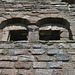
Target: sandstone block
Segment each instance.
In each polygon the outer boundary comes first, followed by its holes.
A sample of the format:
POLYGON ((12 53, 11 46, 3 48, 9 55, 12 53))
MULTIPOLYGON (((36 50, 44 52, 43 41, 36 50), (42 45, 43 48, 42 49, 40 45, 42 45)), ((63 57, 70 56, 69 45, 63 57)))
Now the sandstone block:
POLYGON ((54 55, 54 60, 59 61, 68 61, 70 59, 69 55, 65 54, 57 54, 59 55, 54 55))
POLYGON ((36 59, 39 61, 52 61, 53 59, 53 57, 49 56, 42 55, 40 56, 36 56, 36 59))
POLYGON ((15 62, 15 68, 22 69, 29 69, 31 67, 31 63, 29 62, 15 62))
POLYGON ((46 68, 47 66, 46 62, 33 62, 33 68, 37 69, 40 68, 41 69, 42 68, 46 68))
POLYGON ((2 62, 4 61, 0 62, 0 68, 14 68, 14 62, 6 62, 8 61, 4 62, 2 62))
POLYGON ((17 75, 17 70, 15 69, 3 69, 2 71, 2 75, 17 75))
POLYGON ((30 55, 20 55, 19 57, 19 61, 23 61, 26 62, 27 60, 27 62, 36 60, 34 58, 34 56, 30 55))
POLYGON ((48 68, 57 68, 55 69, 59 68, 57 69, 62 68, 63 64, 62 62, 49 62, 48 64, 48 68))
POLYGON ((46 53, 45 52, 45 50, 43 49, 35 49, 31 50, 31 53, 34 54, 38 54, 38 55, 46 53))

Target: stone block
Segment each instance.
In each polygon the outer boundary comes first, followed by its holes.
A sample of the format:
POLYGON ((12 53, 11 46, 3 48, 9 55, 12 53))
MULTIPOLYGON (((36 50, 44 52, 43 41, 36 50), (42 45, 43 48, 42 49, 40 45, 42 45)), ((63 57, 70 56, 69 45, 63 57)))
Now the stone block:
POLYGON ((60 35, 60 37, 65 37, 63 38, 67 37, 68 38, 69 37, 69 33, 67 32, 62 32, 60 35))
POLYGON ((75 36, 73 36, 74 41, 75 40, 75 36))
POLYGON ((74 61, 75 63, 75 55, 72 55, 71 59, 72 57, 72 61, 74 61))
POLYGON ((70 44, 66 43, 67 44, 63 43, 59 43, 58 46, 60 49, 69 49, 70 48, 70 44))
POLYGON ((75 49, 75 43, 71 43, 71 47, 75 49))
POLYGON ((67 75, 75 75, 75 69, 68 69, 67 71, 67 75))
POLYGON ((33 48, 38 49, 39 49, 43 46, 40 44, 33 44, 33 48))
POLYGON ((61 69, 63 67, 63 63, 61 62, 48 62, 48 68, 52 68, 61 69))
POLYGON ((20 55, 19 57, 19 61, 27 62, 32 61, 34 61, 34 59, 35 61, 34 56, 30 55, 20 55))
POLYGON ((66 71, 62 69, 54 69, 52 75, 66 75, 66 71))
POLYGON ((2 75, 2 69, 0 69, 0 75, 2 75))
POLYGON ((19 69, 18 72, 19 75, 34 75, 34 72, 31 70, 19 69))
POLYGON ((15 68, 20 69, 29 69, 31 67, 31 63, 29 62, 15 62, 15 68))
POLYGON ((38 54, 38 55, 46 53, 45 52, 45 50, 43 49, 32 49, 31 52, 33 54, 38 54))
POLYGON ((28 43, 17 43, 15 46, 15 48, 26 49, 30 49, 31 47, 32 46, 28 43))
POLYGON ((56 54, 64 54, 63 50, 62 49, 58 50, 60 49, 51 49, 47 51, 47 54, 53 55, 56 54))
POLYGON ((17 70, 15 69, 3 69, 2 71, 2 75, 17 75, 17 70))
POLYGON ((36 59, 39 61, 52 61, 53 59, 53 57, 49 56, 42 55, 40 56, 36 56, 36 59))
POLYGON ((69 55, 65 54, 57 54, 59 55, 54 55, 54 60, 59 61, 66 61, 70 60, 70 59, 69 55))
POLYGON ((12 55, 20 55, 28 53, 27 52, 27 50, 25 49, 9 49, 9 54, 12 55))
POLYGON ((18 57, 16 56, 0 56, 0 61, 17 61, 18 59, 18 57))
POLYGON ((63 64, 63 69, 73 69, 74 68, 74 64, 73 63, 65 62, 63 64))
POLYGON ((46 62, 33 62, 33 68, 35 69, 39 69, 37 68, 42 69, 43 67, 43 69, 47 67, 47 66, 46 62))
POLYGON ((36 75, 52 75, 53 70, 51 69, 36 69, 35 74, 36 75))
POLYGON ((14 44, 0 44, 0 48, 4 48, 11 49, 15 47, 14 44))
POLYGON ((11 68, 9 69, 14 68, 14 62, 10 62, 6 61, 7 62, 1 61, 0 62, 0 68, 11 68))
POLYGON ((8 53, 8 49, 0 49, 0 54, 5 55, 8 53))
POLYGON ((74 55, 75 54, 75 50, 73 49, 69 50, 67 50, 68 54, 70 54, 74 55))

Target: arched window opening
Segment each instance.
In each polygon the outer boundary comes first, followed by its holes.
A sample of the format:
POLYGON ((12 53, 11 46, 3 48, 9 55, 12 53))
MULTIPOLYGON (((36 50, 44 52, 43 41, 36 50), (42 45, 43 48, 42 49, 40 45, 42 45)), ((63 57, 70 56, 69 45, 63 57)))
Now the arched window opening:
POLYGON ((28 40, 27 35, 28 35, 28 31, 26 30, 11 30, 10 29, 9 34, 8 40, 13 41, 17 41, 28 40))
POLYGON ((42 40, 47 40, 45 41, 52 40, 60 40, 60 30, 40 30, 39 33, 39 39, 42 40))
POLYGON ((3 31, 2 41, 15 41, 28 40, 28 36, 27 38, 28 34, 28 26, 30 23, 27 19, 17 18, 14 18, 6 20, 1 23, 0 29, 4 30, 3 31))
POLYGON ((46 41, 53 40, 73 40, 72 33, 70 27, 70 23, 66 20, 62 18, 53 18, 49 17, 51 18, 47 17, 49 18, 44 18, 40 20, 37 22, 37 26, 39 27, 39 40, 48 40, 46 41))

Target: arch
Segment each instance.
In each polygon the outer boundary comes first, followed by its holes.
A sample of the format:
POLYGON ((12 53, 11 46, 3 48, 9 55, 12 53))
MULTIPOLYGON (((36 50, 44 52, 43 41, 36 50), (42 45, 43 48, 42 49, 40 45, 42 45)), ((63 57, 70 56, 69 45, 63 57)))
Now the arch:
POLYGON ((24 40, 28 40, 27 35, 28 37, 28 29, 27 31, 28 27, 28 26, 30 23, 27 19, 17 18, 13 18, 6 20, 2 21, 2 23, 0 25, 0 30, 4 30, 3 31, 2 41, 13 41, 24 40))
POLYGON ((57 31, 58 33, 60 29, 60 32, 63 36, 60 37, 63 37, 64 36, 64 37, 67 37, 67 36, 65 36, 65 33, 66 33, 66 35, 70 35, 68 37, 69 40, 73 40, 73 38, 72 38, 72 33, 70 28, 70 23, 66 19, 57 17, 59 18, 47 17, 47 18, 40 19, 36 24, 39 27, 39 30, 53 30, 54 31, 55 30, 55 32, 57 31), (66 31, 64 32, 64 31, 66 31), (62 33, 63 32, 63 33, 62 33))
POLYGON ((0 29, 2 29, 7 26, 10 26, 12 23, 12 25, 16 25, 17 27, 17 24, 21 24, 26 26, 31 23, 28 21, 30 20, 19 18, 12 18, 10 19, 9 19, 2 21, 0 25, 0 29))

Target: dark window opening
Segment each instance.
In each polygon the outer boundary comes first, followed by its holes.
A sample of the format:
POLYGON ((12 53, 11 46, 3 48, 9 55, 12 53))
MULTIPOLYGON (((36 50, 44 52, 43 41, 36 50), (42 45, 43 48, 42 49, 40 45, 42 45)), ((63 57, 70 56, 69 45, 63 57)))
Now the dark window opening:
POLYGON ((62 0, 62 2, 65 2, 70 4, 74 4, 74 0, 62 0))
POLYGON ((47 40, 45 41, 52 40, 60 40, 60 30, 53 30, 55 31, 51 30, 40 30, 39 33, 39 39, 42 40, 47 40))
POLYGON ((11 30, 9 33, 9 37, 10 41, 18 41, 25 40, 29 40, 27 39, 28 31, 26 30, 11 30))

